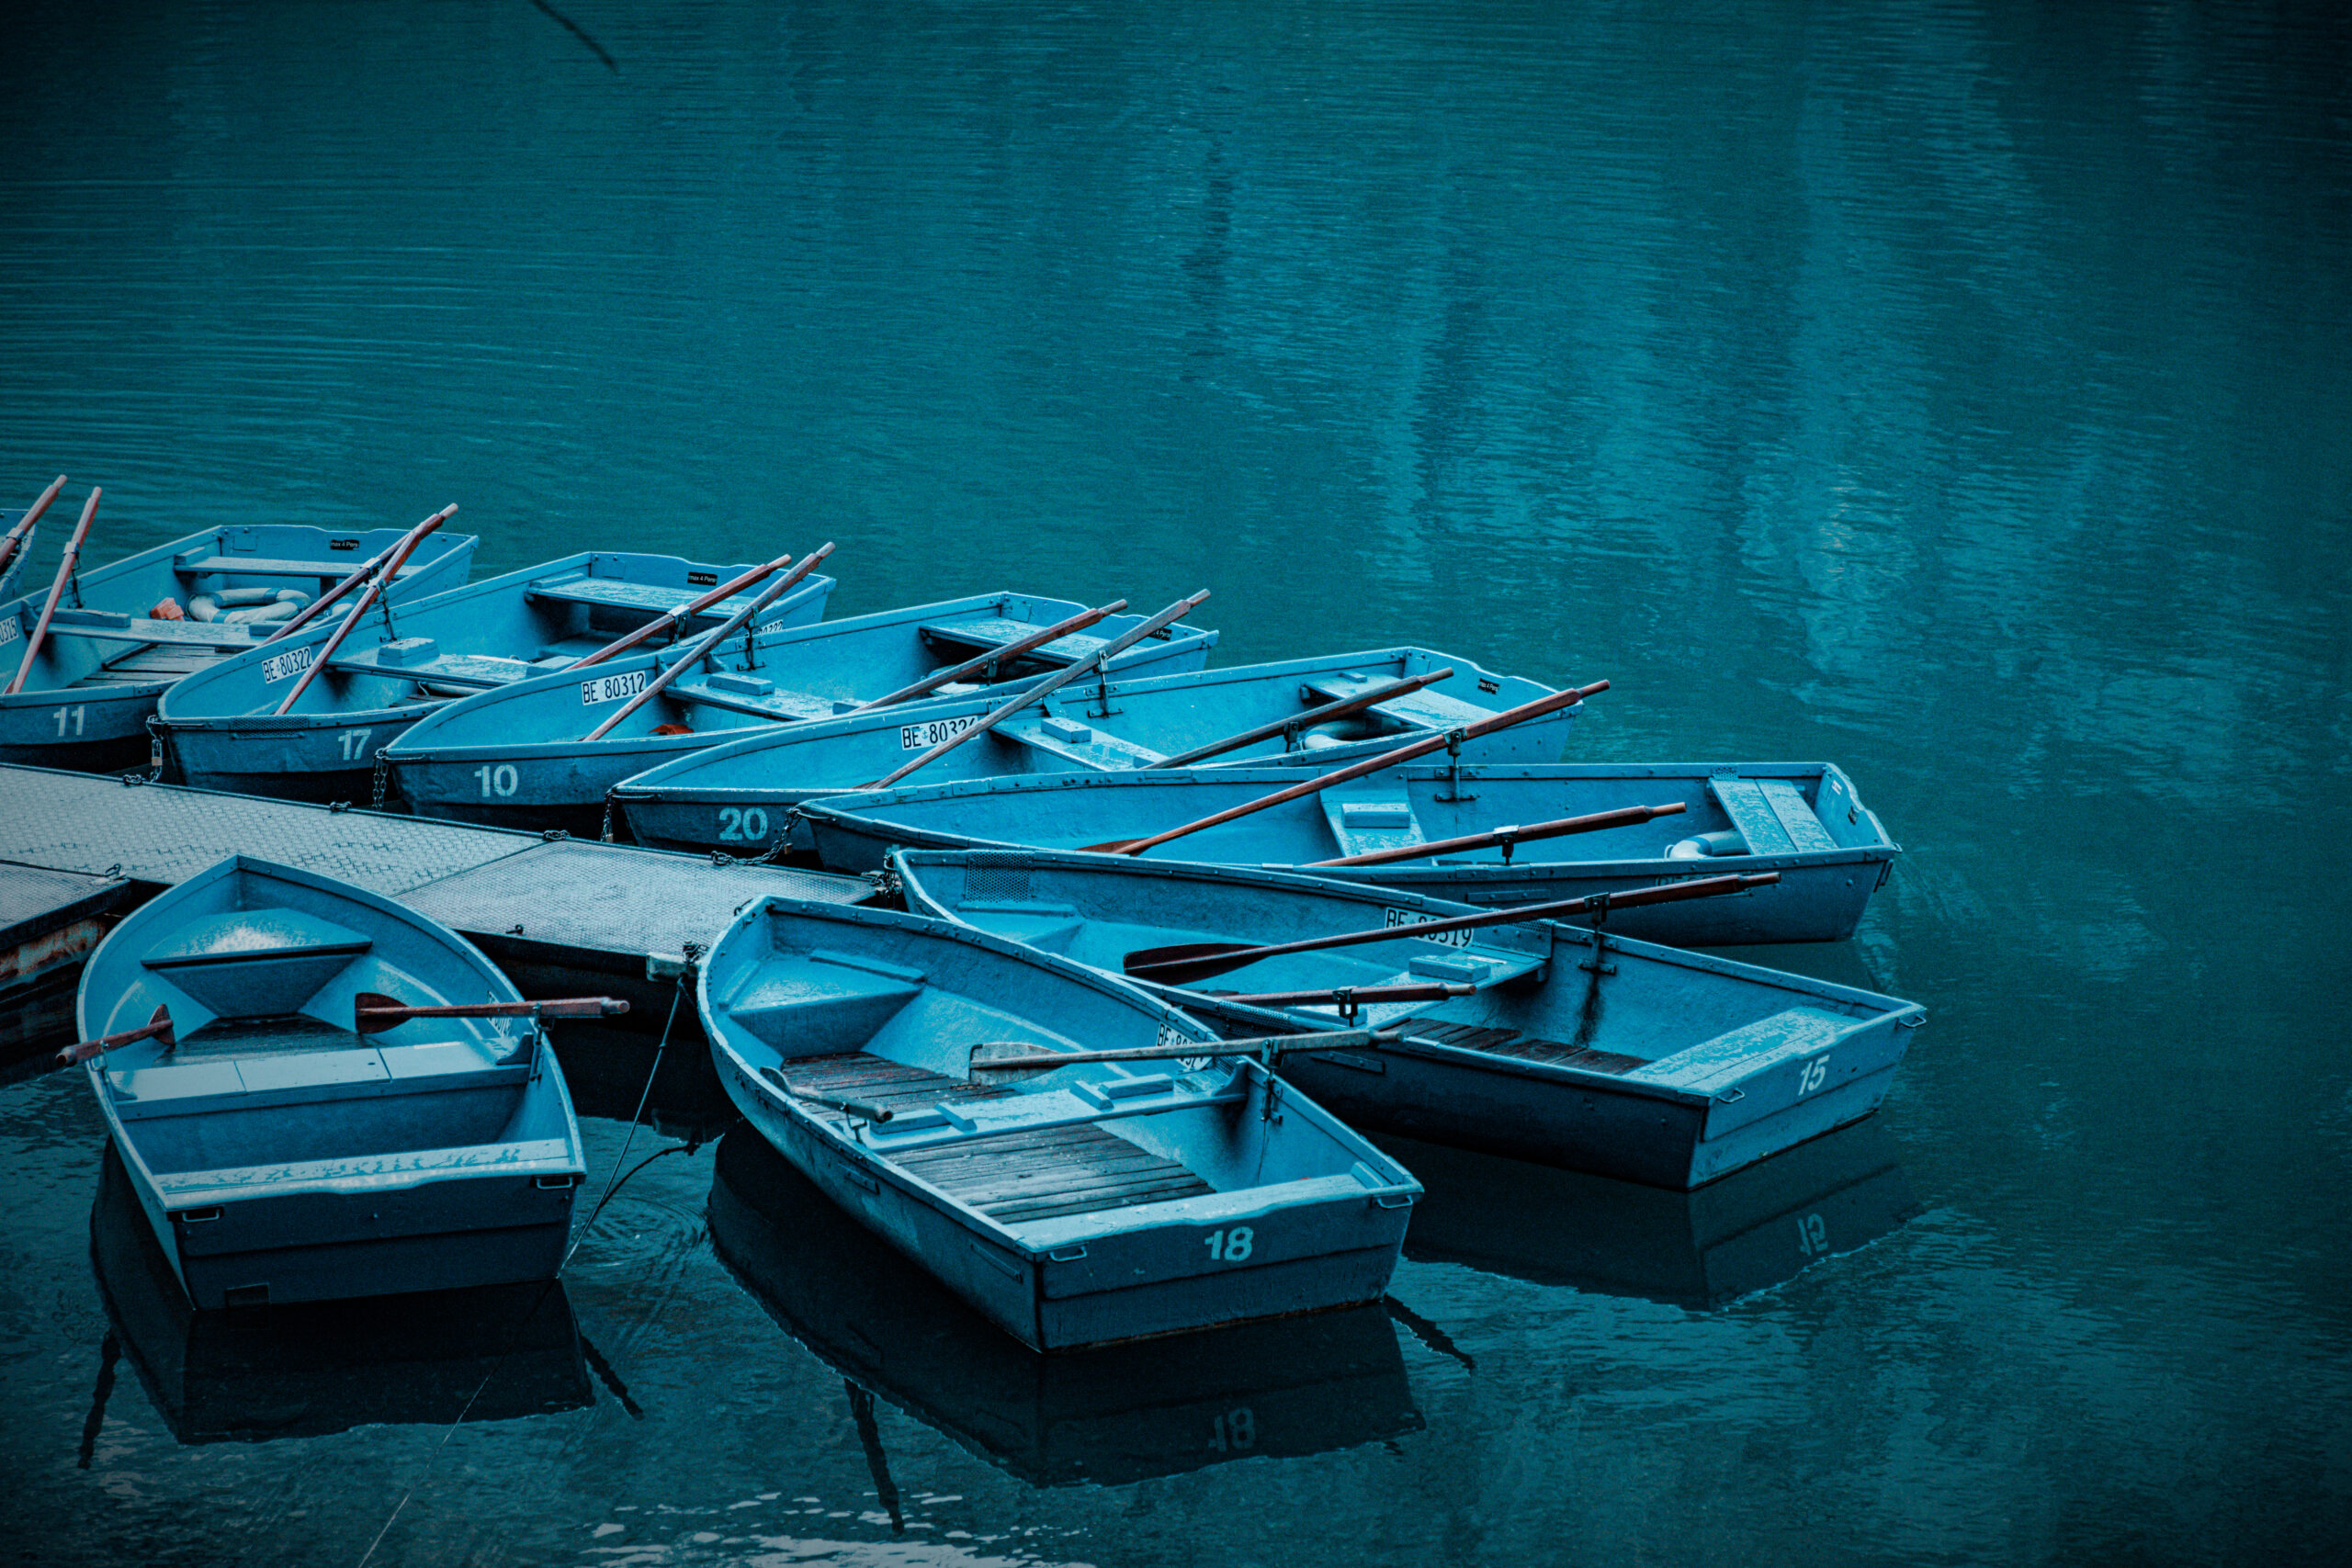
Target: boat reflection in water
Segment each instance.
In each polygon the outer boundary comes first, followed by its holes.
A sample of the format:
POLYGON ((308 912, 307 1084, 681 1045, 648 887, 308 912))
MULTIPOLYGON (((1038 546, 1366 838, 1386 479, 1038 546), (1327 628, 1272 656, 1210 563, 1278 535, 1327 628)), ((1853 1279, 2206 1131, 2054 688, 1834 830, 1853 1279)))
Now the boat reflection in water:
POLYGON ((367 1424, 481 1422, 580 1408, 592 1401, 582 1345, 562 1285, 548 1281, 306 1304, 193 1311, 148 1224, 117 1152, 108 1145, 91 1219, 92 1258, 111 1324, 84 1445, 84 1464, 103 1419, 119 1355, 128 1355, 158 1411, 182 1444, 320 1436, 367 1424))
POLYGON ((1426 1184, 1405 1240, 1405 1256, 1416 1261, 1452 1262, 1529 1280, 1690 1306, 1713 1306, 1788 1280, 1811 1264, 1884 1236, 1918 1212, 1893 1140, 1872 1116, 1690 1191, 1673 1191, 1385 1135, 1374 1139, 1426 1184))
POLYGON ((898 1512, 870 1403, 877 1396, 1031 1484, 1121 1483, 1261 1455, 1291 1457, 1332 1450, 1421 1429, 1393 1325, 1377 1304, 1083 1350, 1041 1355, 1016 1342, 830 1201, 751 1130, 734 1130, 718 1146, 708 1224, 716 1253, 791 1336, 840 1372, 886 1508, 898 1512))

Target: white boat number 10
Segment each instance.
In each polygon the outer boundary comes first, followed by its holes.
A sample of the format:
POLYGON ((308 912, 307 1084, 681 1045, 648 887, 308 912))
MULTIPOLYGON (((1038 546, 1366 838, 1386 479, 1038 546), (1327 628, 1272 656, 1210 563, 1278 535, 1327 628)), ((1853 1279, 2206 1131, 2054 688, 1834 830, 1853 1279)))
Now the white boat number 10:
POLYGON ((494 767, 484 765, 474 770, 480 783, 482 798, 511 796, 515 794, 519 784, 518 770, 512 764, 499 764, 494 767))
POLYGON ((1254 1233, 1250 1226, 1235 1226, 1228 1229, 1212 1232, 1205 1239, 1211 1259, 1231 1263, 1246 1261, 1253 1251, 1254 1233))

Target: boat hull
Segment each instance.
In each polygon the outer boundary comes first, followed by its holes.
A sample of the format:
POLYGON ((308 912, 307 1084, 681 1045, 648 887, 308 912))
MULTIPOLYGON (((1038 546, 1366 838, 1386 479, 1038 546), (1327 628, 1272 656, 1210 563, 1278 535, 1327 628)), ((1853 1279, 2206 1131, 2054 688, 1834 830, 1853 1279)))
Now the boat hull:
MULTIPOLYGON (((1444 769, 1413 765, 1376 776, 1373 783, 1411 791, 1416 807, 1464 818, 1433 822, 1429 839, 1501 821, 1537 821, 1583 811, 1686 796, 1689 815, 1660 817, 1654 823, 1537 843, 1509 863, 1494 849, 1460 859, 1336 866, 1308 859, 1334 853, 1321 826, 1326 807, 1316 795, 1151 849, 1143 859, 1262 867, 1489 908, 1574 899, 1724 874, 1774 873, 1777 882, 1721 897, 1611 910, 1604 919, 1609 934, 1689 947, 1826 942, 1850 937, 1900 850, 1856 799, 1842 772, 1824 764, 1729 764, 1487 766, 1461 769, 1457 784, 1444 769), (1819 848, 1702 858, 1675 858, 1665 852, 1682 823, 1697 820, 1719 773, 1737 769, 1742 780, 1806 781, 1844 807, 1816 824, 1819 848), (1554 845, 1577 846, 1593 858, 1541 858, 1554 845)), ((1119 840, 1266 794, 1289 781, 1274 769, 1224 775, 1200 770, 1006 779, 833 796, 801 807, 816 854, 829 869, 867 875, 881 870, 893 849, 1019 851, 1119 840)))
POLYGON ((810 1182, 910 1260, 923 1266, 977 1312, 1032 1348, 1047 1352, 1377 1301, 1385 1291, 1404 1236, 1409 1208, 1382 1209, 1360 1196, 1273 1213, 1247 1208, 1218 1216, 1218 1224, 1247 1224, 1264 1235, 1271 1220, 1283 1227, 1285 1248, 1302 1255, 1203 1274, 1194 1258, 1209 1227, 1198 1222, 1171 1224, 1119 1237, 1116 1273, 1162 1277, 1124 1286, 1104 1282, 1105 1260, 1099 1250, 1066 1262, 1010 1248, 986 1227, 963 1223, 884 1163, 846 1149, 779 1105, 739 1060, 721 1054, 720 1078, 740 1112, 810 1182))

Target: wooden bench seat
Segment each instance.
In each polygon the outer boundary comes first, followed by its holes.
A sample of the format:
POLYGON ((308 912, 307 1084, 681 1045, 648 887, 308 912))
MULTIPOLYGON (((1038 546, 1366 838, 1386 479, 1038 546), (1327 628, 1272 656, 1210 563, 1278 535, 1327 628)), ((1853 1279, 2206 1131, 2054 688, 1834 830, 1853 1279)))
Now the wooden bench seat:
MULTIPOLYGON (((984 1135, 890 1154, 893 1163, 1002 1224, 1014 1224, 1206 1194, 1215 1189, 1185 1168, 1090 1123, 984 1135)), ((796 1089, 870 1101, 897 1112, 946 1103, 1002 1098, 1018 1091, 958 1079, 864 1053, 788 1059, 783 1066, 796 1089)))
POLYGON ((1614 1075, 1623 1074, 1648 1065, 1645 1058, 1577 1047, 1566 1043, 1526 1036, 1509 1028, 1452 1023, 1431 1018, 1410 1018, 1382 1027, 1401 1028, 1408 1036, 1466 1050, 1614 1075))

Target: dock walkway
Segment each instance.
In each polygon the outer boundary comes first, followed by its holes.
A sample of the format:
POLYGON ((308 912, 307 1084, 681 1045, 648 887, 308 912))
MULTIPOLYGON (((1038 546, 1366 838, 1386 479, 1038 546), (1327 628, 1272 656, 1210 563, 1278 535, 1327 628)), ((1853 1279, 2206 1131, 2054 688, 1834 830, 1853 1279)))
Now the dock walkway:
POLYGON ((39 868, 79 876, 49 880, 76 891, 92 876, 141 885, 134 899, 175 885, 232 853, 246 853, 356 884, 430 915, 471 938, 532 996, 588 985, 621 996, 641 987, 673 989, 660 961, 683 959, 684 942, 708 945, 745 901, 772 893, 831 903, 860 903, 874 891, 862 878, 520 832, 509 829, 331 807, 24 766, 0 765, 0 863, 14 863, 29 882, 39 868))

